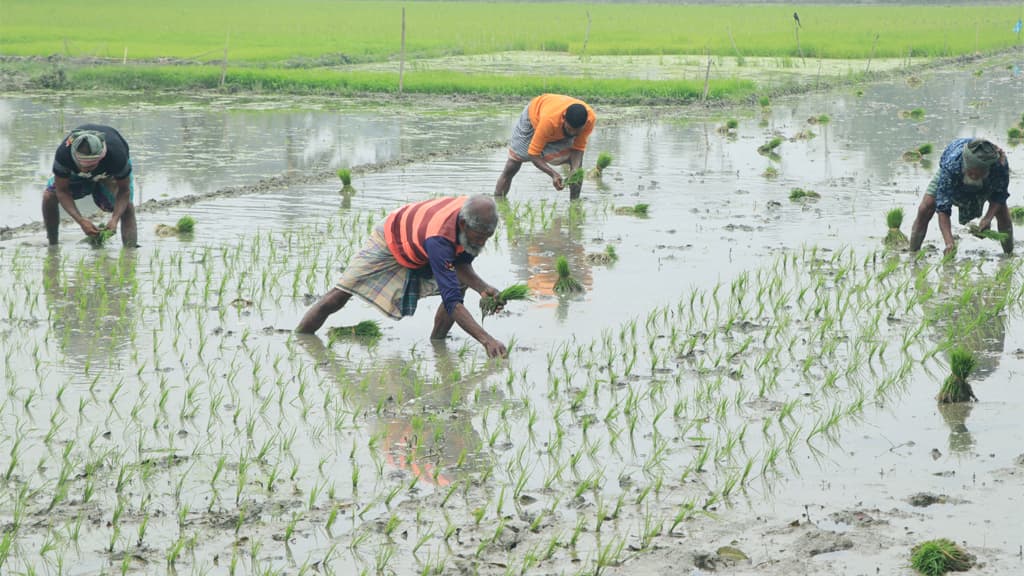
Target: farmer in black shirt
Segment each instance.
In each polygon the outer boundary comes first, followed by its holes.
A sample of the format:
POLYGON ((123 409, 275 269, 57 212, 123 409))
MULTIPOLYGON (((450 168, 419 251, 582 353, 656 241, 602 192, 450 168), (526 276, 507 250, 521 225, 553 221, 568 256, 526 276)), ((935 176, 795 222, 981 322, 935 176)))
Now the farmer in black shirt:
POLYGON ((117 130, 108 126, 93 124, 85 124, 71 131, 62 141, 55 154, 51 177, 44 192, 42 205, 43 217, 49 243, 53 245, 57 243, 60 223, 59 206, 64 208, 68 215, 78 223, 87 236, 96 236, 101 232, 90 220, 82 216, 74 201, 90 194, 101 211, 112 213, 106 228, 115 231, 120 221, 123 246, 136 247, 137 229, 134 209, 132 204, 134 184, 128 144, 117 130))

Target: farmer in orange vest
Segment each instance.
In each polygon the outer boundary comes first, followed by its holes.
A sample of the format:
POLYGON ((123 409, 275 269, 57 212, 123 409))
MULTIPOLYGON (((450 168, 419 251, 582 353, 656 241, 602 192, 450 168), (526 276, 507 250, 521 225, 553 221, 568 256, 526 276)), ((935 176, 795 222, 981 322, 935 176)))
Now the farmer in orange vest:
POLYGON ((419 298, 440 294, 443 300, 435 315, 431 339, 444 339, 455 322, 484 347, 489 357, 504 357, 507 353, 505 344, 494 338, 477 323, 463 303, 465 288, 472 288, 482 295, 496 296, 499 292, 476 274, 471 263, 497 228, 498 216, 495 201, 490 196, 479 195, 471 197, 446 197, 406 205, 388 215, 382 223, 376 226, 367 242, 351 260, 336 285, 308 310, 295 330, 300 333, 313 333, 323 325, 329 315, 341 309, 354 293, 396 320, 414 314, 419 298))
MULTIPOLYGON (((580 169, 588 138, 595 126, 596 116, 592 108, 580 100, 567 96, 555 94, 543 94, 534 98, 523 111, 513 131, 509 147, 508 158, 496 185, 494 195, 498 197, 507 196, 513 179, 525 161, 528 161, 552 178, 552 186, 559 191, 565 189, 562 175, 551 165, 569 164, 570 172, 580 169)), ((570 184, 570 199, 579 198, 582 183, 570 184)))

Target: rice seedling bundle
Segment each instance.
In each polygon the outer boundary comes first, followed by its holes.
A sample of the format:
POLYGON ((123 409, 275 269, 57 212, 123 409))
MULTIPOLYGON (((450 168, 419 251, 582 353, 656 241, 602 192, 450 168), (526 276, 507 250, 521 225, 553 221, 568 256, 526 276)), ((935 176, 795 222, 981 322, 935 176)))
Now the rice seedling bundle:
POLYGON ((328 337, 330 342, 348 338, 354 338, 366 340, 375 340, 382 336, 380 325, 377 321, 366 320, 359 322, 357 325, 334 327, 328 330, 328 337))
POLYGON ((908 239, 900 229, 904 216, 903 208, 893 208, 886 213, 886 222, 888 227, 888 231, 883 244, 890 249, 896 249, 908 246, 908 239))
POLYGON ((1010 209, 1011 218, 1016 222, 1024 221, 1024 206, 1015 206, 1010 209))
POLYGON ((974 558, 955 543, 947 539, 943 538, 927 541, 912 548, 911 565, 916 571, 926 576, 940 576, 949 572, 961 572, 969 570, 974 565, 974 558))
POLYGON ((99 232, 96 236, 87 236, 86 239, 91 246, 96 248, 103 247, 110 238, 115 234, 115 230, 107 229, 105 224, 98 226, 99 232))
POLYGON ((647 217, 649 214, 649 204, 643 203, 639 203, 632 206, 620 206, 615 209, 615 214, 628 215, 633 215, 641 217, 647 217))
POLYGON ((507 302, 515 300, 523 300, 529 298, 529 289, 526 284, 518 283, 510 286, 502 290, 495 296, 483 295, 480 300, 480 306, 483 317, 494 314, 498 308, 504 306, 507 302))
POLYGON ((796 201, 814 199, 819 199, 821 196, 816 191, 799 188, 794 188, 790 191, 789 198, 792 201, 796 201))
POLYGON ((563 294, 581 293, 584 289, 581 283, 571 276, 571 272, 568 261, 565 256, 559 256, 556 261, 556 269, 558 276, 553 288, 556 293, 563 294))
POLYGON ((610 165, 612 161, 612 155, 607 152, 601 152, 598 156, 595 166, 589 174, 591 177, 600 178, 604 169, 610 165))
POLYGON ((1004 242, 1009 238, 1009 234, 989 229, 982 230, 975 224, 970 224, 968 227, 969 232, 978 238, 995 240, 999 242, 1004 242))
POLYGON ((191 216, 185 215, 180 218, 177 223, 176 226, 178 233, 185 234, 189 234, 194 231, 195 221, 191 216))
POLYGON ((570 186, 574 185, 578 185, 582 183, 585 177, 585 169, 579 168, 571 173, 565 180, 565 184, 570 186))
POLYGON ((337 170, 337 174, 343 185, 343 186, 347 187, 351 185, 351 170, 346 168, 341 168, 337 170))
POLYGON ((945 379, 937 399, 941 403, 952 403, 965 402, 977 399, 967 379, 976 366, 977 362, 973 352, 963 347, 957 347, 950 352, 950 364, 951 374, 945 379))

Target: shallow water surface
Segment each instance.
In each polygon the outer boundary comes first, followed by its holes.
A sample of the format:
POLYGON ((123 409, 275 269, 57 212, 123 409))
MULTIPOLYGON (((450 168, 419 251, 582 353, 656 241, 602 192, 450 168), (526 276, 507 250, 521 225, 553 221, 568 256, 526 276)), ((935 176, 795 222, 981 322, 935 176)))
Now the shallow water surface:
MULTIPOLYGON (((149 196, 212 192, 229 185, 253 186, 253 193, 140 211, 140 249, 88 248, 73 225, 62 227, 62 246, 48 250, 41 231, 1 241, 5 403, 0 404, 1 523, 11 526, 7 559, 13 570, 74 565, 72 572, 178 570, 253 574, 318 568, 338 573, 585 572, 642 573, 695 568, 694 556, 731 543, 752 559, 731 569, 738 574, 905 573, 909 546, 934 536, 960 539, 987 564, 974 572, 1005 575, 1019 570, 1022 429, 1017 424, 1024 396, 1013 383, 1022 366, 1021 269, 994 244, 963 233, 956 265, 943 265, 932 248, 916 263, 907 254, 879 252, 886 210, 902 206, 910 219, 934 169, 901 160, 902 152, 932 142, 935 160, 948 139, 970 135, 998 136, 1021 117, 1022 79, 995 65, 982 76, 957 70, 929 72, 911 86, 902 80, 774 102, 770 109, 727 112, 604 110, 586 161, 610 151, 614 164, 572 204, 530 165, 516 177, 497 233, 474 267, 495 287, 527 282, 533 296, 484 321, 483 327, 512 347, 508 361, 492 364, 459 328, 442 344, 428 340, 437 298, 424 300, 415 316, 395 323, 355 300, 328 321, 328 327, 380 319, 384 337, 374 342, 290 334, 311 301, 328 289, 375 222, 400 204, 444 194, 489 193, 506 156, 500 145, 519 110, 390 113, 316 101, 307 105, 224 100, 138 103, 130 137, 149 196), (976 404, 937 408, 934 397, 946 373, 944 345, 950 338, 977 353, 976 404), (327 170, 355 157, 384 166, 358 174, 346 195, 329 176, 317 182, 285 177, 257 194, 257 179, 295 170, 327 170), (554 261, 563 254, 586 290, 576 297, 554 294, 554 261), (191 237, 158 237, 153 228, 188 213, 198 222, 191 237), (920 509, 907 501, 916 492, 935 493, 942 502, 920 509), (184 118, 201 134, 190 152, 181 146, 184 118), (774 160, 756 149, 776 135, 785 139, 774 160), (818 201, 790 202, 794 187, 818 191, 818 201), (639 203, 650 204, 647 218, 615 211, 639 203), (717 130, 729 116, 740 120, 735 135, 717 130), (613 264, 594 259, 609 246, 619 255, 613 264), (913 107, 926 110, 922 121, 900 117, 913 107), (191 164, 180 182, 168 175, 181 163, 191 164)), ((1 167, 5 226, 37 219, 24 200, 44 170, 52 134, 61 132, 49 97, 10 96, 3 121, 40 149, 7 143, 1 167)), ((133 111, 70 98, 66 108, 113 120, 130 118, 133 111)), ((1024 148, 1006 147, 1011 166, 1024 166, 1024 148)), ((1011 202, 1024 191, 1017 171, 1011 176, 1011 202)), ((471 292, 465 302, 476 316, 478 298, 471 292)))

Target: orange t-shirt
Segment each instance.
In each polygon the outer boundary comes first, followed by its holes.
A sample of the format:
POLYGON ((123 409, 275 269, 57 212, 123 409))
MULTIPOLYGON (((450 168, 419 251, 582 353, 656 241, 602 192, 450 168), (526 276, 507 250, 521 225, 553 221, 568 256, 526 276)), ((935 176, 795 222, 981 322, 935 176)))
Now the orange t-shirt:
POLYGON ((570 105, 578 103, 586 107, 588 115, 587 121, 575 138, 572 145, 572 149, 581 151, 585 150, 588 138, 593 130, 596 120, 596 116, 592 108, 582 101, 569 96, 554 94, 543 94, 533 99, 528 108, 530 121, 534 128, 534 134, 529 146, 528 154, 532 156, 541 156, 546 144, 566 139, 562 126, 565 113, 570 105))

